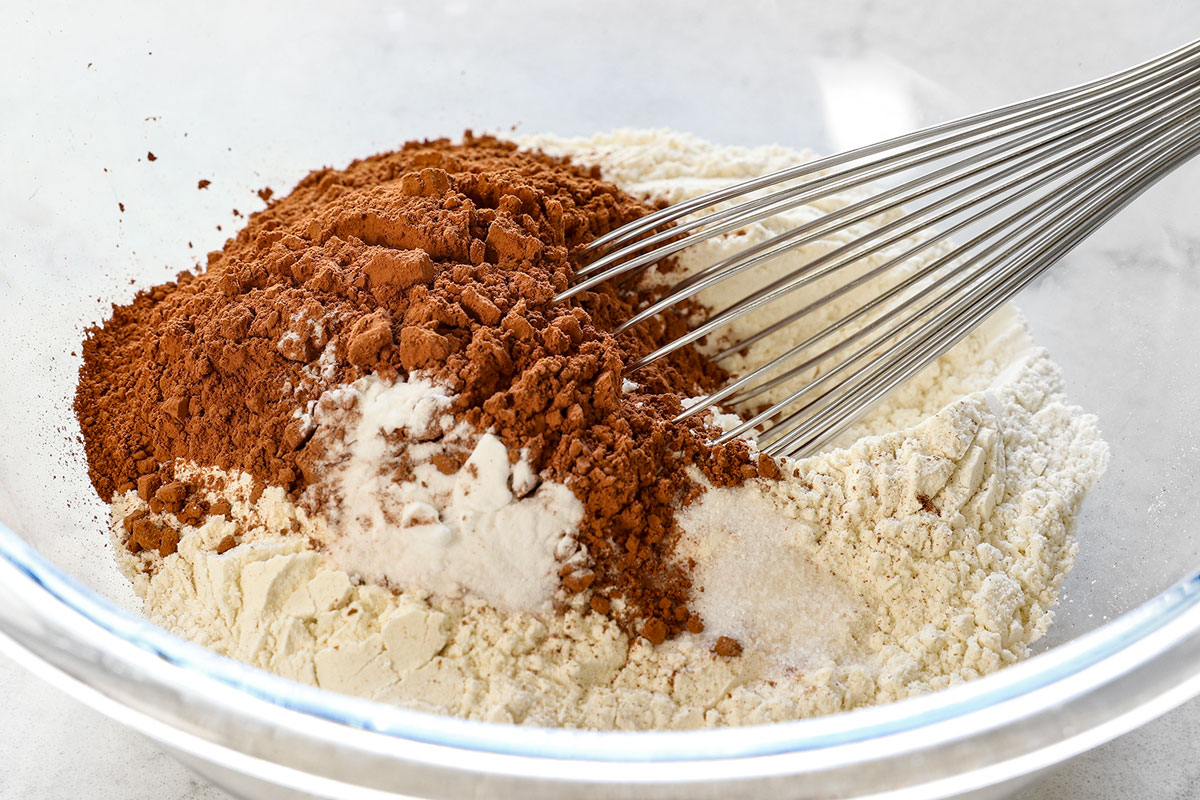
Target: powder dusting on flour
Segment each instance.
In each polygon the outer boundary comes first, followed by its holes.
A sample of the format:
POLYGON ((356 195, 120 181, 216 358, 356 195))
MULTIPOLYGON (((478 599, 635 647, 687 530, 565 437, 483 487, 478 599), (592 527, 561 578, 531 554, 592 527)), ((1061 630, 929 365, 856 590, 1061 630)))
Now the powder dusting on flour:
POLYGON ((314 442, 324 455, 318 464, 323 476, 307 490, 308 495, 325 495, 324 516, 331 523, 314 534, 335 564, 366 581, 447 596, 470 594, 504 609, 550 612, 558 584, 558 572, 564 562, 580 558, 572 536, 584 512, 581 504, 565 486, 539 480, 523 457, 511 465, 506 446, 491 433, 477 435, 466 422, 456 422, 449 412, 453 397, 424 376, 388 383, 370 375, 349 386, 328 392, 316 406, 314 442), (406 443, 398 448, 396 436, 406 443))

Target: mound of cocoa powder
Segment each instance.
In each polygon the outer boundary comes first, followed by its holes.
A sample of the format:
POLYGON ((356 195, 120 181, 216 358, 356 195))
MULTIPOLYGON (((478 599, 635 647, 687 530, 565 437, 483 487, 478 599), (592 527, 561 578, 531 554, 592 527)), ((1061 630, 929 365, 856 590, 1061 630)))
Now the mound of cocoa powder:
MULTIPOLYGON (((699 491, 684 470, 694 464, 714 485, 735 485, 750 477, 778 475, 773 461, 754 462, 743 441, 712 447, 715 432, 697 420, 674 424, 682 399, 716 387, 726 375, 690 347, 635 373, 636 390, 622 392, 625 366, 686 330, 686 321, 672 313, 618 336, 611 331, 656 293, 652 287, 606 285, 559 305, 550 301, 573 280, 582 245, 651 209, 588 170, 469 131, 460 145, 444 140, 409 143, 398 151, 311 173, 290 194, 250 217, 245 229, 208 257, 208 268, 142 292, 87 335, 75 406, 82 427, 92 481, 103 499, 135 487, 150 501, 169 484, 171 506, 202 514, 173 479, 176 460, 247 472, 263 483, 279 485, 295 496, 314 479, 319 457, 299 413, 328 389, 371 373, 395 380, 416 369, 430 372, 457 393, 456 414, 481 430, 492 429, 516 454, 521 448, 542 476, 568 485, 586 508, 579 539, 589 550, 592 567, 562 575, 567 590, 589 592, 593 609, 609 614, 612 598, 624 598, 629 613, 620 621, 655 642, 702 623, 689 609, 690 577, 670 555, 677 532, 673 510, 699 491)), ((134 521, 129 524, 130 548, 172 549, 175 541, 134 521)))

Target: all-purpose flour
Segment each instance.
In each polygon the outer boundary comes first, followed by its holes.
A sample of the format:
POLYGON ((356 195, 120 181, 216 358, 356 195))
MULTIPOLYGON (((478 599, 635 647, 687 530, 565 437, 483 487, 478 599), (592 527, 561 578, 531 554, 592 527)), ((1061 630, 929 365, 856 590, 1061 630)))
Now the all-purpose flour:
MULTIPOLYGON (((802 461, 783 461, 780 481, 753 480, 736 489, 710 489, 678 516, 684 533, 678 557, 695 559, 696 603, 707 629, 658 644, 629 640, 614 623, 576 601, 560 613, 538 610, 546 591, 527 583, 512 602, 479 596, 505 588, 461 563, 447 574, 462 591, 431 583, 397 593, 360 579, 364 562, 311 544, 334 540, 327 520, 313 519, 271 487, 253 504, 250 478, 227 475, 232 519, 208 518, 200 527, 184 527, 176 554, 128 556, 153 563, 150 575, 132 571, 152 621, 232 657, 304 682, 369 698, 480 719, 544 725, 626 729, 681 728, 774 721, 830 713, 927 692, 994 671, 1025 656, 1051 622, 1051 609, 1074 556, 1073 521, 1085 493, 1102 472, 1108 455, 1093 418, 1067 403, 1058 369, 1030 340, 1018 313, 1007 308, 838 440, 839 447, 802 461), (720 635, 736 638, 744 647, 738 657, 716 656, 711 647, 720 635), (216 545, 234 533, 241 543, 221 554, 216 545)), ((720 148, 689 136, 663 132, 620 132, 584 140, 535 139, 533 144, 581 163, 596 163, 626 190, 675 201, 792 163, 804 156, 781 148, 720 148)), ((741 232, 687 254, 685 268, 703 264, 730 248, 745 246, 848 199, 841 197, 741 232)), ((357 479, 347 466, 343 512, 371 518, 373 493, 357 494, 371 464, 357 479)), ((424 503, 439 520, 461 500, 450 486, 396 501, 424 503)), ((758 346, 748 361, 791 345, 803 332, 783 332, 758 346)), ((542 542, 547 560, 559 530, 540 538, 515 516, 513 535, 542 542)), ((350 459, 386 460, 386 446, 350 447, 350 459)), ((113 503, 117 522, 142 502, 130 491, 113 503)), ((401 397, 413 387, 374 387, 401 397)), ((475 440, 494 450, 483 431, 475 440)), ((499 464, 499 452, 479 457, 499 464)))

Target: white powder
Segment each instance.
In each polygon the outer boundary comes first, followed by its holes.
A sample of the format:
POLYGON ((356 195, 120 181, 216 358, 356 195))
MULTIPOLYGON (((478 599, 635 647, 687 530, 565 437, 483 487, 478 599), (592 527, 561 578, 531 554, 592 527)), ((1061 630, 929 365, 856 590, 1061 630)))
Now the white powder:
MULTIPOLYGON (((495 437, 452 426, 444 414, 450 399, 420 378, 389 386, 373 379, 338 390, 311 414, 318 428, 346 430, 345 442, 330 452, 326 485, 341 496, 342 512, 329 520, 311 519, 273 488, 251 505, 249 478, 232 479, 233 520, 209 519, 199 528, 184 528, 176 555, 126 557, 154 575, 134 574, 151 620, 239 660, 336 691, 484 720, 606 729, 683 728, 768 722, 830 713, 935 690, 994 671, 1025 656, 1051 622, 1051 608, 1075 553, 1072 524, 1084 494, 1103 470, 1108 455, 1092 418, 1066 403, 1058 370, 1043 350, 1033 347, 1019 314, 1007 308, 840 438, 840 447, 799 462, 783 461, 784 479, 709 491, 679 515, 685 534, 680 555, 696 558, 697 605, 708 628, 655 646, 627 639, 613 623, 581 606, 544 613, 558 563, 572 555, 570 535, 580 512, 567 489, 536 481, 526 465, 512 467, 495 437), (380 479, 396 456, 385 435, 392 430, 424 441, 410 447, 414 479, 398 484, 380 479), (471 468, 447 477, 430 465, 436 451, 469 451, 471 468), (736 637, 746 650, 737 658, 716 657, 709 649, 721 634, 736 637), (242 543, 220 556, 213 548, 232 532, 242 543), (381 578, 407 590, 396 594, 372 583, 381 578), (327 543, 327 554, 310 550, 308 538, 327 543)), ((578 163, 599 163, 608 178, 636 193, 677 201, 805 158, 784 148, 721 148, 679 133, 622 131, 585 140, 526 140, 578 163)), ((844 195, 696 248, 683 261, 691 269, 849 201, 844 195)), ((769 337, 738 368, 792 345, 826 316, 769 337)), ((142 505, 132 492, 114 502, 114 520, 142 505)), ((809 258, 837 245, 823 240, 788 258, 809 258)), ((717 304, 763 279, 761 272, 730 288, 717 304)), ((791 267, 773 262, 771 275, 791 267)), ((752 328, 772 319, 758 314, 752 328)))
POLYGON ((710 631, 754 644, 754 649, 771 655, 787 667, 804 668, 835 660, 846 662, 860 659, 873 626, 867 605, 845 582, 813 563, 809 553, 817 532, 808 522, 783 516, 759 486, 710 490, 678 517, 685 534, 678 551, 680 557, 694 559, 695 606, 710 631))
POLYGON ((427 378, 416 376, 390 385, 370 375, 352 385, 331 391, 318 403, 314 441, 324 449, 323 477, 307 492, 326 495, 329 523, 314 533, 336 565, 365 580, 398 588, 454 596, 467 593, 503 608, 549 612, 557 587, 560 562, 577 554, 572 535, 582 518, 583 506, 567 487, 548 481, 540 483, 525 458, 510 466, 507 447, 492 434, 477 435, 464 423, 456 425, 448 410, 453 399, 427 378), (434 464, 434 457, 465 448, 470 453, 461 469, 446 475, 434 464), (400 457, 408 459, 412 479, 396 481, 395 468, 400 457), (399 449, 390 438, 399 433, 406 445, 399 449))

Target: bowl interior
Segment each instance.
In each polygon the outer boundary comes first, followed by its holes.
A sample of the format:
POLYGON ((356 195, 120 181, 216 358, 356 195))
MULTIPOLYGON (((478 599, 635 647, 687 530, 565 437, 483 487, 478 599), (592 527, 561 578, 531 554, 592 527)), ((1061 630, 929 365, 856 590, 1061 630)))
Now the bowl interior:
MULTIPOLYGON (((0 520, 89 588, 132 610, 137 604, 109 553, 105 509, 90 489, 71 407, 82 331, 136 291, 199 263, 262 204, 254 192, 266 185, 285 192, 311 167, 342 164, 420 136, 457 136, 463 129, 580 134, 616 127, 671 127, 730 144, 779 143, 829 152, 1105 74, 1181 44, 1177 31, 1197 28, 1200 10, 1175 7, 1148 21, 1134 9, 1108 9, 1124 38, 1095 41, 1070 37, 1071 7, 1015 9, 993 1, 934 12, 934 3, 867 9, 866 4, 735 4, 697 10, 693 5, 620 3, 577 7, 542 1, 514 9, 461 1, 426 8, 382 9, 368 4, 326 20, 277 4, 118 13, 90 7, 57 16, 41 8, 28 11, 38 37, 0 29, 1 102, 6 110, 0 141, 9 173, 0 187, 0 395, 0 520)), ((1045 648, 1068 641, 1152 597, 1200 563, 1200 538, 1193 529, 1199 511, 1200 437, 1193 422, 1200 382, 1195 353, 1200 352, 1200 232, 1200 164, 1191 164, 1164 180, 1018 299, 1038 339, 1064 368, 1071 400, 1097 415, 1113 456, 1110 470, 1086 502, 1077 530, 1081 549, 1045 648)))

